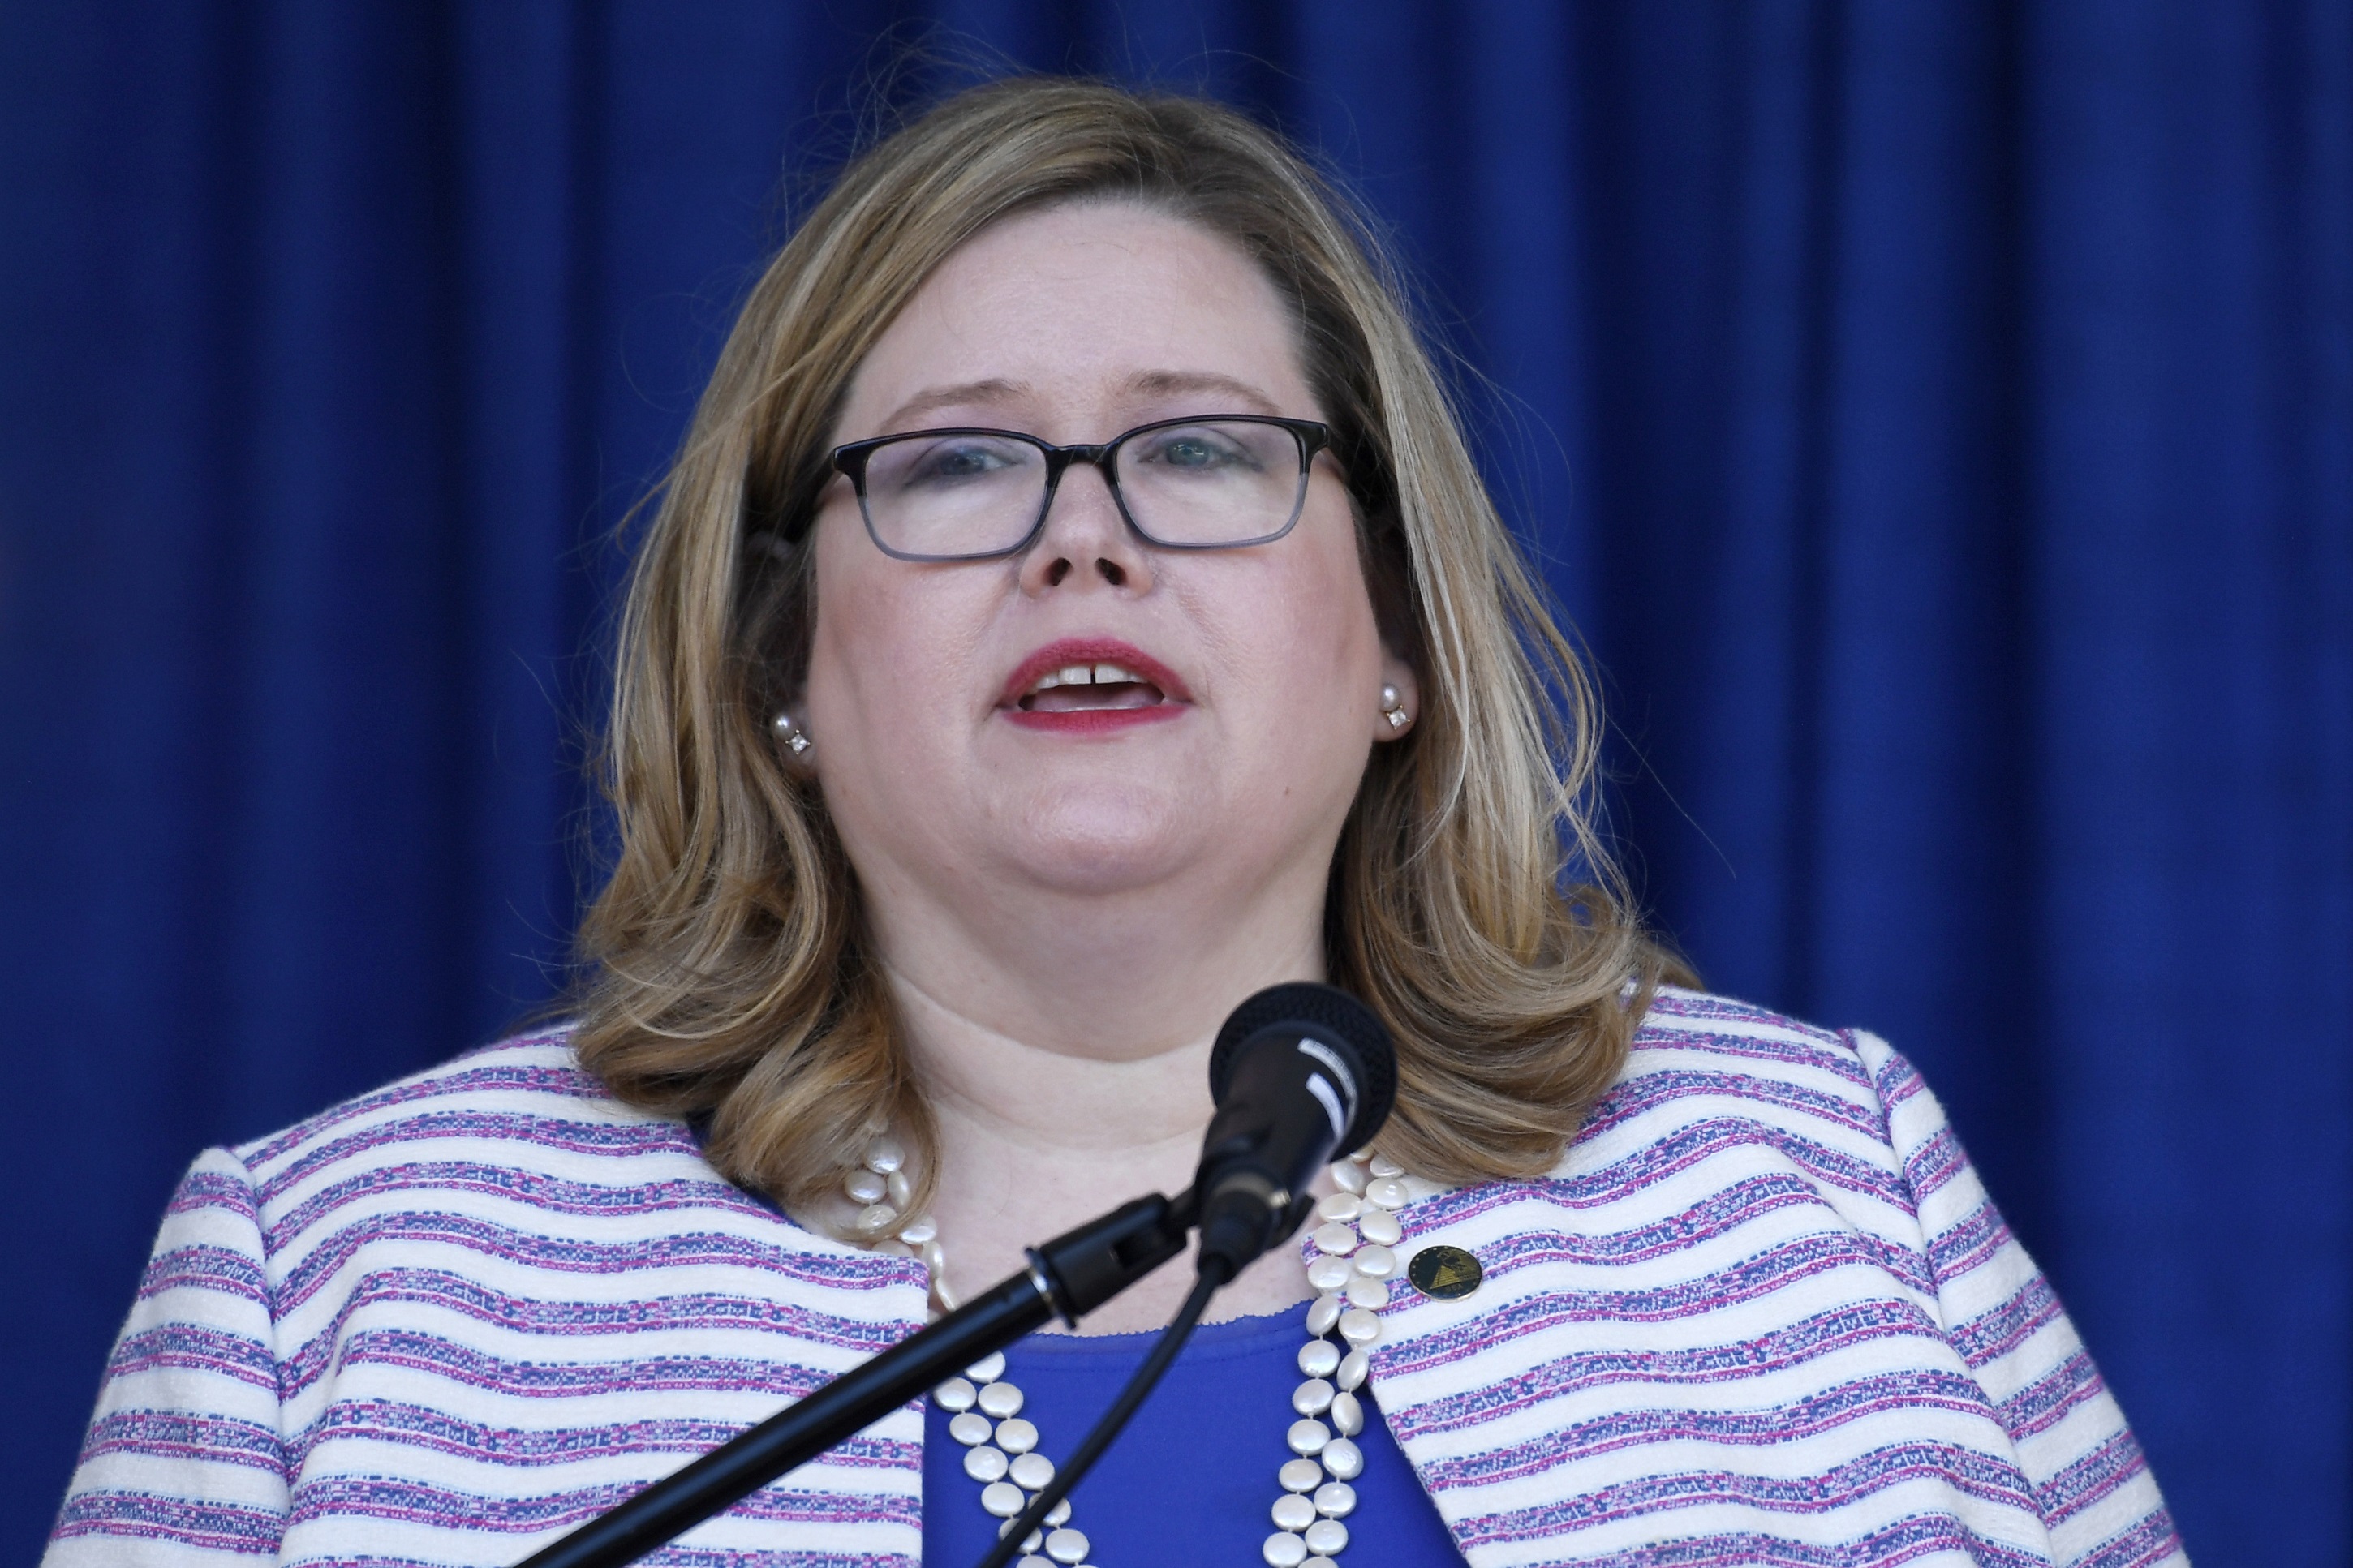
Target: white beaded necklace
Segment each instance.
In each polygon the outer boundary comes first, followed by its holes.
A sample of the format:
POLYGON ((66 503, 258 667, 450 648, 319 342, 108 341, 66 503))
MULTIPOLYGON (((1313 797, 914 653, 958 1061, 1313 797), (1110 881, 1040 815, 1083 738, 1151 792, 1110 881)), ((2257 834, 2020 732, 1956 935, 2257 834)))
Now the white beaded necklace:
MULTIPOLYGON (((1270 1568, 1331 1568, 1350 1537, 1344 1521, 1356 1507, 1353 1481, 1362 1473, 1363 1454, 1355 1441, 1366 1420, 1357 1392, 1367 1377, 1369 1349, 1382 1335, 1377 1309, 1386 1304, 1402 1229, 1393 1212, 1409 1198, 1401 1166, 1361 1151, 1330 1169, 1340 1191, 1319 1201, 1306 1280, 1317 1293, 1305 1318, 1308 1339, 1296 1358, 1303 1380, 1293 1395, 1293 1420, 1285 1437, 1294 1458, 1280 1467, 1271 1533, 1261 1550, 1270 1568)), ((965 1470, 981 1485, 980 1504, 1007 1531, 1055 1474, 1052 1462, 1038 1452, 1039 1429, 1019 1415, 1025 1395, 1003 1376, 1007 1360, 997 1352, 935 1388, 933 1398, 951 1416, 950 1434, 965 1447, 965 1470)), ((861 1207, 852 1226, 878 1250, 921 1257, 930 1271, 933 1312, 955 1310, 936 1225, 927 1215, 900 1224, 912 1196, 902 1145, 882 1135, 869 1143, 864 1166, 849 1176, 844 1190, 861 1207)), ((1071 1503, 1065 1498, 1045 1517, 1046 1529, 1026 1540, 1019 1568, 1083 1568, 1091 1550, 1088 1537, 1070 1524, 1071 1503)))

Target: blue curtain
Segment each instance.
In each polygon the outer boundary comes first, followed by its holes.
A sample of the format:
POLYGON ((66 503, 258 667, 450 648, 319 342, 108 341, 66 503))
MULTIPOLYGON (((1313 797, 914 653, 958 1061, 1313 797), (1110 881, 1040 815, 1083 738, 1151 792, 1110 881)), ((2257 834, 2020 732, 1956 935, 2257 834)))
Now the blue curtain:
POLYGON ((186 1160, 481 1040, 548 994, 591 860, 581 760, 625 520, 677 437, 742 287, 871 102, 919 97, 937 72, 887 70, 889 29, 943 23, 976 56, 1201 87, 1270 114, 1354 180, 1425 281, 1496 481, 1604 669, 1618 729, 1614 825, 1655 910, 1716 987, 1895 1039, 1939 1087, 2016 1226, 2053 1274, 2139 1431, 2202 1563, 2353 1563, 2353 9, 2337 3, 1626 4, 1037 0, 934 6, 729 3, 160 4, 0 8, 0 981, 7 1058, 3 1555, 35 1553, 165 1193, 186 1160))

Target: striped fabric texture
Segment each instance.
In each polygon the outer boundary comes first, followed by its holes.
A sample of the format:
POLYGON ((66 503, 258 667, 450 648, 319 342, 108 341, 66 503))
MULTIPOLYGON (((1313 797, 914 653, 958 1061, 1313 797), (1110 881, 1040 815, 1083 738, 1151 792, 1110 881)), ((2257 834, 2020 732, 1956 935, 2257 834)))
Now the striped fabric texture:
MULTIPOLYGON (((1719 998, 1668 992, 1647 1016, 1628 1069, 1552 1177, 1449 1190, 1417 1185, 1400 1253, 1443 1241, 1480 1258, 1484 1284, 1452 1302, 1395 1286, 1372 1382, 1392 1429, 1474 1568, 1518 1564, 2147 1564, 2181 1560, 2180 1546, 2133 1437, 2053 1295, 1990 1205, 1930 1093, 1904 1059, 1870 1035, 1830 1035, 1719 998)), ((275 1138, 201 1157, 175 1196, 119 1345, 46 1562, 54 1566, 262 1562, 363 1565, 511 1563, 918 1326, 925 1286, 915 1260, 872 1256, 795 1227, 715 1175, 683 1127, 621 1107, 575 1066, 561 1031, 503 1042, 346 1104, 275 1138)), ((922 1416, 911 1406, 647 1560, 692 1565, 915 1564, 920 1553, 922 1416)), ((1262 1414, 1271 1444, 1291 1415, 1262 1414)))

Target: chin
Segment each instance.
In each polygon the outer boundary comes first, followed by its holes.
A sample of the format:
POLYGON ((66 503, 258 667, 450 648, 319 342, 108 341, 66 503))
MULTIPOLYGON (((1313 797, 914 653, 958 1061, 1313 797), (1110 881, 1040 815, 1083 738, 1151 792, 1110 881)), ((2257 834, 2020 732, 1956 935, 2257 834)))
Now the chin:
POLYGON ((1113 894, 1155 886, 1188 866, 1197 866, 1216 836, 1204 834, 1193 814, 1176 809, 1174 803, 1160 800, 1139 811, 1136 801, 1083 803, 1065 800, 1046 803, 1025 815, 1019 829, 1001 849, 1002 858, 1033 884, 1068 892, 1113 894))

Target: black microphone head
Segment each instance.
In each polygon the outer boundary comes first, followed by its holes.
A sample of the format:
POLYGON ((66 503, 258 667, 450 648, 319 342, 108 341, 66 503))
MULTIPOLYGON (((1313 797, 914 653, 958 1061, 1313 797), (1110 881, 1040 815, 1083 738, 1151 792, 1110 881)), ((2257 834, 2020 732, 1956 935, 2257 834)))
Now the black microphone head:
POLYGON ((1331 1053, 1335 1075, 1348 1080, 1354 1102, 1338 1142, 1328 1158, 1336 1163, 1364 1146, 1379 1131, 1393 1107, 1396 1086, 1396 1053, 1391 1036, 1379 1018, 1356 998, 1335 987, 1314 983, 1289 983, 1263 989, 1247 999, 1229 1016, 1214 1044, 1208 1069, 1213 1100, 1222 1108, 1232 1083, 1235 1066, 1245 1047, 1263 1039, 1279 1039, 1286 1047, 1303 1040, 1314 1042, 1331 1053))
POLYGON ((1271 1246, 1294 1232, 1312 1205, 1310 1188, 1322 1163, 1344 1157, 1367 1142, 1386 1121, 1396 1094, 1395 1052, 1388 1031, 1366 1007, 1336 989, 1315 984, 1289 984, 1258 992, 1232 1013, 1213 1046, 1209 1079, 1218 1108, 1207 1131, 1195 1184, 1200 1237, 1196 1264, 1205 1276, 1229 1281, 1271 1246))

